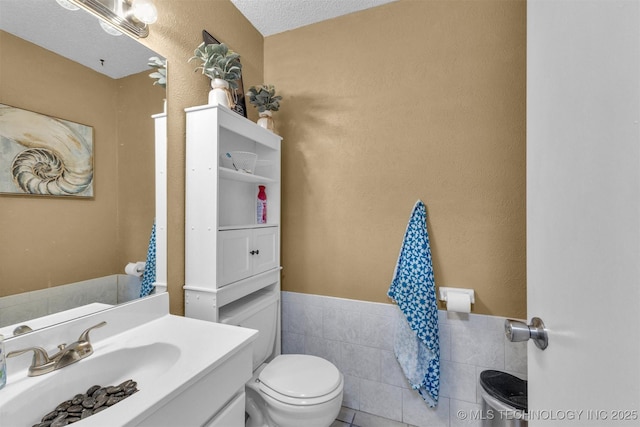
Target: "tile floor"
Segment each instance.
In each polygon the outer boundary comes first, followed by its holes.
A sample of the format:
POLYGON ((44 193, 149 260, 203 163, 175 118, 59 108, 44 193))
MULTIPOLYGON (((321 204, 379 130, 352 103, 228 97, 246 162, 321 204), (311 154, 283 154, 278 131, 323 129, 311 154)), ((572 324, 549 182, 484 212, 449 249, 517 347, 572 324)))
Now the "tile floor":
POLYGON ((391 420, 374 415, 348 408, 342 407, 340 412, 335 422, 329 427, 414 427, 413 425, 391 420))

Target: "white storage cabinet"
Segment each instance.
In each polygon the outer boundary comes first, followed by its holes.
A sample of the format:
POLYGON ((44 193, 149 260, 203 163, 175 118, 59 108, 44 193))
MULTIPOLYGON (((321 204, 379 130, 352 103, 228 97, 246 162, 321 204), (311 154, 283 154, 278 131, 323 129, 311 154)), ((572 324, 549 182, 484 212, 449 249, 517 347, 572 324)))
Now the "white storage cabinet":
POLYGON ((262 227, 254 229, 235 229, 219 231, 218 236, 218 258, 217 265, 218 269, 217 276, 220 287, 278 267, 279 261, 278 235, 279 227, 262 227))
POLYGON ((154 120, 155 138, 155 212, 156 234, 156 280, 154 284, 157 293, 163 292, 167 290, 167 172, 167 112, 151 116, 154 120))
POLYGON ((220 310, 226 305, 265 287, 279 293, 280 285, 280 206, 281 137, 263 128, 223 106, 207 106, 186 108, 187 135, 186 140, 185 285, 185 316, 218 322, 220 310), (223 166, 221 156, 234 151, 252 152, 258 155, 258 166, 252 174, 223 166), (267 224, 257 224, 256 205, 259 184, 266 186, 267 202, 267 224))

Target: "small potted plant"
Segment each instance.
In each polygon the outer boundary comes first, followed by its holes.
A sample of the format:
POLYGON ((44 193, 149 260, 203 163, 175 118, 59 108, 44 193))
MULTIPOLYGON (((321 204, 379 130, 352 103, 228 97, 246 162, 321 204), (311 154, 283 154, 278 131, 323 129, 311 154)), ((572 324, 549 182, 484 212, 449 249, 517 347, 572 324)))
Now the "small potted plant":
POLYGON ((149 75, 149 77, 157 80, 152 84, 161 86, 162 88, 166 88, 166 76, 167 72, 166 65, 167 64, 166 59, 155 57, 156 56, 149 58, 148 66, 155 69, 155 71, 149 75))
MULTIPOLYGON (((150 74, 149 73, 149 77, 155 79, 152 85, 157 85, 166 90, 167 76, 167 70, 166 66, 167 62, 166 59, 154 56, 154 57, 149 58, 148 66, 156 70, 150 74)), ((164 112, 166 112, 166 97, 163 102, 164 106, 164 112)))
POLYGON ((246 94, 246 96, 251 104, 258 109, 258 112, 260 117, 257 123, 261 126, 270 130, 274 131, 274 124, 272 116, 272 112, 279 110, 280 104, 282 97, 275 94, 275 86, 263 84, 256 86, 251 86, 246 94))
POLYGON ((229 49, 224 43, 218 44, 206 44, 203 42, 197 47, 189 61, 196 59, 200 60, 202 64, 195 69, 195 71, 201 70, 204 75, 208 76, 211 80, 211 85, 212 89, 209 94, 209 104, 214 105, 222 104, 232 109, 235 103, 231 94, 230 88, 234 90, 238 88, 237 80, 241 78, 241 70, 240 55, 229 49))

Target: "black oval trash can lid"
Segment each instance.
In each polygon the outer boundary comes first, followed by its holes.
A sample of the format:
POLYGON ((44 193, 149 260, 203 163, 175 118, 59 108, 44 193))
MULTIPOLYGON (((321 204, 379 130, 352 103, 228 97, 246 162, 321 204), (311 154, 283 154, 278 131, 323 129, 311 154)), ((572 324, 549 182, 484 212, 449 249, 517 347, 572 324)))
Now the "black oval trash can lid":
POLYGON ((528 408, 527 404, 528 400, 527 393, 527 381, 516 377, 510 374, 504 372, 492 370, 484 370, 480 376, 480 383, 483 388, 488 394, 502 402, 515 408, 522 411, 527 412, 528 408))

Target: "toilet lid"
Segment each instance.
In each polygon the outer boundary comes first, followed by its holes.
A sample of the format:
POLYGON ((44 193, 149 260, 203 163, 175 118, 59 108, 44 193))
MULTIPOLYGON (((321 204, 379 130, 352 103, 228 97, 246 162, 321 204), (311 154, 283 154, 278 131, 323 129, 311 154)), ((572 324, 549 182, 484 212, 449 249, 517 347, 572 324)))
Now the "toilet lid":
POLYGON ((270 362, 261 373, 259 377, 260 382, 281 395, 294 398, 312 398, 326 395, 335 390, 340 384, 342 379, 339 371, 333 364, 326 360, 315 356, 307 355, 280 355, 270 362))

